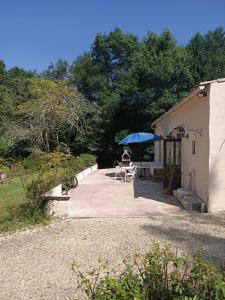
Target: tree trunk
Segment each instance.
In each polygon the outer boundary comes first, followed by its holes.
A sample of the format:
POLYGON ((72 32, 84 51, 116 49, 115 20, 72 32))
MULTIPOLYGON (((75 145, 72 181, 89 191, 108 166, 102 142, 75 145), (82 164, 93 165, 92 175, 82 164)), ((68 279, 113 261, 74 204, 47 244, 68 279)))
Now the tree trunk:
POLYGON ((56 140, 58 146, 59 144, 59 139, 58 132, 56 132, 56 140))
POLYGON ((50 151, 49 146, 48 136, 48 133, 45 129, 42 133, 44 148, 47 153, 51 152, 50 151))

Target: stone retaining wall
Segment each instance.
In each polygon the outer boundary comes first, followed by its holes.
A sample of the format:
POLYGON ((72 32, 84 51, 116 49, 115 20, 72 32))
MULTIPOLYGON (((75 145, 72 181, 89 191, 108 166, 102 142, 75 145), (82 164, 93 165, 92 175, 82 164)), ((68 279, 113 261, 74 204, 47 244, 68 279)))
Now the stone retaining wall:
MULTIPOLYGON (((68 217, 70 214, 70 199, 69 195, 63 195, 62 192, 62 184, 59 184, 50 191, 45 194, 45 198, 47 199, 46 210, 46 214, 53 216, 62 217, 68 217)), ((87 176, 93 172, 97 170, 98 166, 97 164, 94 165, 76 174, 76 176, 78 180, 78 184, 87 176)))

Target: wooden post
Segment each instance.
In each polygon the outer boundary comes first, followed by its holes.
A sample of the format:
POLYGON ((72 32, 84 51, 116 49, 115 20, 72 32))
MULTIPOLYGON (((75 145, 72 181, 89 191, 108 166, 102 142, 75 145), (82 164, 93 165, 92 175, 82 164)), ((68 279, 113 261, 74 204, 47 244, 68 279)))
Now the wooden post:
POLYGON ((165 138, 163 141, 163 163, 164 167, 163 174, 163 178, 164 188, 166 188, 166 165, 167 155, 166 157, 167 149, 167 144, 165 138))

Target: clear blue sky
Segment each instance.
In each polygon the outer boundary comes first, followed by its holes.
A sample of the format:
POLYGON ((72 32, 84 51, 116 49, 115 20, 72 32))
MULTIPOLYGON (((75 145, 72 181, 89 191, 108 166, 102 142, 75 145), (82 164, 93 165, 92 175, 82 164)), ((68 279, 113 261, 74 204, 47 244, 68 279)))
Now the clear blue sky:
POLYGON ((209 30, 213 30, 218 26, 223 26, 225 29, 225 0, 215 0, 213 1, 205 0, 142 0, 0 0, 0 59, 4 60, 8 69, 16 65, 25 69, 41 71, 47 68, 50 62, 54 62, 59 58, 63 58, 71 62, 89 48, 97 32, 107 33, 116 27, 120 27, 124 32, 136 34, 141 38, 149 31, 153 31, 160 34, 165 28, 169 28, 180 44, 185 45, 196 32, 206 33, 209 30))

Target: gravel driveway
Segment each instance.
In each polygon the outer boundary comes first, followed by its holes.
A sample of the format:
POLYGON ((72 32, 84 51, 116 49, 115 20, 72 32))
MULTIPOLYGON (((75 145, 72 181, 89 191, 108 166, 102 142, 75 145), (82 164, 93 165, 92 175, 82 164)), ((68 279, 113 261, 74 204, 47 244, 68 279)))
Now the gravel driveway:
POLYGON ((176 217, 124 218, 88 219, 69 219, 58 221, 53 221, 50 225, 0 237, 0 299, 24 299, 85 299, 84 297, 76 293, 76 279, 71 270, 71 261, 76 260, 82 270, 86 270, 90 266, 96 264, 99 257, 103 259, 108 259, 112 266, 118 266, 122 264, 122 260, 136 251, 146 252, 150 247, 153 240, 164 242, 170 242, 179 249, 191 252, 200 248, 206 258, 211 257, 219 263, 225 263, 225 214, 213 215, 196 214, 176 217))

